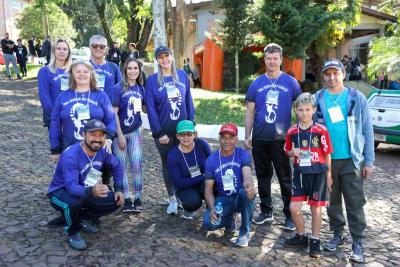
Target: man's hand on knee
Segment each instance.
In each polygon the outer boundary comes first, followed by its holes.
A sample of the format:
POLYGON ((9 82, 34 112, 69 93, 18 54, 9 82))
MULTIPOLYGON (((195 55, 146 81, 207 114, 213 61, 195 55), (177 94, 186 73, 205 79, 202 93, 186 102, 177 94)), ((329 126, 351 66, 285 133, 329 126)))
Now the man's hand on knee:
POLYGON ((92 193, 94 197, 107 197, 107 194, 109 190, 108 186, 103 184, 96 183, 92 188, 92 193))

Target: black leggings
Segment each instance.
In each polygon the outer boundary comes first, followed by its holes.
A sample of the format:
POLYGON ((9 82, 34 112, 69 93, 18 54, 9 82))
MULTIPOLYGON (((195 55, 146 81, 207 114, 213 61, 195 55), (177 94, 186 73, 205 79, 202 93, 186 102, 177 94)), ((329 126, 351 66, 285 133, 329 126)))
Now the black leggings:
POLYGON ((190 212, 196 211, 200 208, 202 204, 202 200, 204 199, 204 181, 197 185, 195 185, 190 187, 180 188, 176 190, 176 196, 182 201, 182 205, 184 209, 190 212))

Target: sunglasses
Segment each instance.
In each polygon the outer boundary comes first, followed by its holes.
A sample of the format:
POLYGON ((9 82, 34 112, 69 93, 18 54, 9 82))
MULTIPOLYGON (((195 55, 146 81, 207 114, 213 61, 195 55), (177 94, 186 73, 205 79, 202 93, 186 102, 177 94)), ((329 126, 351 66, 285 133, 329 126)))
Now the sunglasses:
POLYGON ((94 49, 96 49, 100 48, 101 49, 105 49, 106 47, 106 45, 100 44, 93 44, 90 46, 94 49))
POLYGON ((195 134, 192 132, 185 132, 177 134, 182 137, 186 136, 187 137, 191 137, 195 134))

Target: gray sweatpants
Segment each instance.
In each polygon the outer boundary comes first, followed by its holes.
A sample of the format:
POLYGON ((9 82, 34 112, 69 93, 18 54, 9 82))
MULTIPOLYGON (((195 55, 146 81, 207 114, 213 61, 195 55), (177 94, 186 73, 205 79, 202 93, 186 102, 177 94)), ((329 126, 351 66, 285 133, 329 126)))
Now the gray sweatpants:
POLYGON ((5 61, 6 73, 7 76, 10 76, 11 74, 9 67, 10 62, 12 63, 14 70, 17 76, 19 76, 19 70, 17 66, 16 58, 15 58, 14 54, 10 54, 4 53, 3 56, 5 61))
POLYGON ((366 225, 364 210, 364 206, 366 203, 364 192, 364 180, 361 176, 361 169, 359 170, 355 167, 352 159, 344 159, 342 160, 332 160, 332 178, 333 182, 332 187, 332 191, 330 194, 330 204, 327 208, 327 211, 329 218, 330 229, 336 234, 343 234, 345 224, 346 224, 342 206, 342 195, 343 197, 346 209, 348 225, 353 241, 359 241, 362 239, 366 225))

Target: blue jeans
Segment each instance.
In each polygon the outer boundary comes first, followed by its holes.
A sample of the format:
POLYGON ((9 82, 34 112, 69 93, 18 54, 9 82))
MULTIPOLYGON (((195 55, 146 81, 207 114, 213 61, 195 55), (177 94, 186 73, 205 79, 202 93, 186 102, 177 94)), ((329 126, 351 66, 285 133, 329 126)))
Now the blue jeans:
POLYGON ((244 188, 240 188, 237 194, 228 196, 219 196, 215 198, 215 203, 221 202, 223 209, 223 213, 220 225, 213 225, 211 222, 210 212, 207 208, 203 218, 203 223, 202 227, 206 230, 212 231, 221 228, 231 228, 235 222, 234 213, 237 212, 241 213, 241 224, 239 234, 239 236, 245 235, 249 233, 253 215, 255 204, 254 198, 250 199, 248 198, 244 188))

